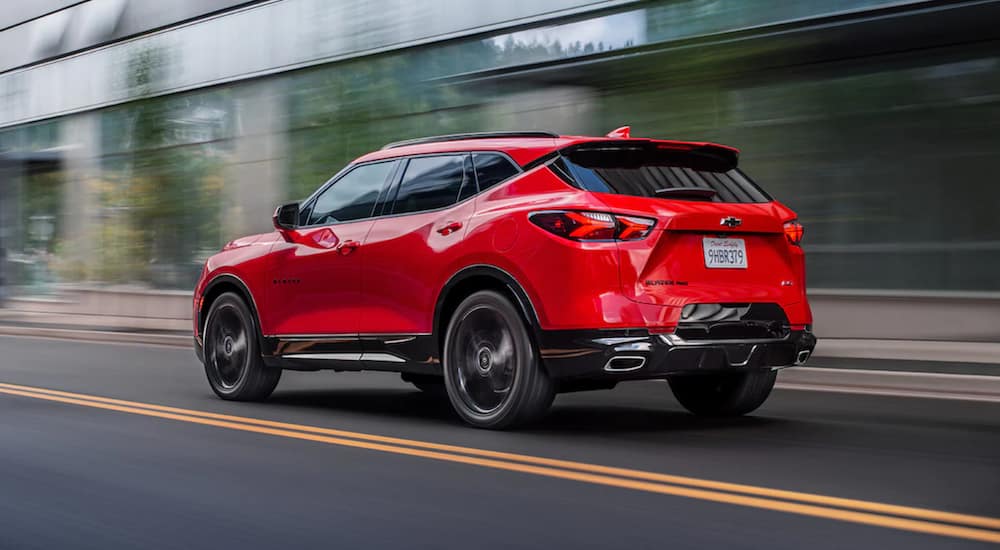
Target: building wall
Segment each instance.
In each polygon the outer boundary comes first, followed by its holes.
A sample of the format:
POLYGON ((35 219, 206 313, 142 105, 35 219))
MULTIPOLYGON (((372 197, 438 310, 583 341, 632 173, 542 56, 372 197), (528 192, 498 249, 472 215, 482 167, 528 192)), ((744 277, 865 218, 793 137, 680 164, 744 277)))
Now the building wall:
MULTIPOLYGON (((171 93, 286 71, 298 67, 407 47, 630 3, 625 0, 547 0, 544 5, 528 0, 483 3, 475 0, 438 0, 426 3, 396 0, 280 0, 252 4, 219 17, 209 17, 37 65, 0 72, 0 127, 117 104, 144 95, 171 93), (137 88, 129 77, 142 57, 154 55, 153 78, 146 87, 137 88)), ((127 14, 142 9, 147 18, 165 19, 164 14, 149 7, 166 3, 113 0, 87 2, 0 33, 0 51, 14 52, 0 70, 68 51, 115 36, 127 14), (107 24, 103 27, 92 21, 98 18, 107 24), (100 28, 88 32, 88 25, 100 28)), ((170 3, 170 14, 180 19, 197 12, 192 2, 170 3)))
POLYGON ((206 256, 237 235, 268 229, 274 204, 307 195, 352 159, 387 142, 421 135, 489 129, 546 128, 567 133, 601 133, 631 123, 635 135, 718 140, 743 148, 743 166, 779 199, 798 210, 805 225, 812 288, 1000 292, 1000 226, 994 219, 1000 191, 987 176, 1000 160, 1000 51, 994 38, 954 30, 972 27, 946 24, 960 6, 935 2, 688 0, 641 3, 566 1, 543 8, 529 2, 490 3, 490 9, 460 10, 461 2, 411 3, 394 1, 330 3, 308 0, 270 2, 40 65, 0 73, 0 92, 15 100, 0 103, 0 150, 13 154, 56 154, 62 159, 7 182, 8 222, 8 247, 20 266, 44 266, 19 277, 25 285, 34 280, 140 284, 163 288, 188 288, 206 256), (50 243, 32 237, 31 220, 56 204, 63 214, 50 243), (22 189, 58 184, 61 200, 44 202, 22 189), (937 37, 923 34, 930 25, 905 22, 918 16, 934 18, 937 37), (898 33, 887 43, 885 29, 868 29, 875 20, 898 33))

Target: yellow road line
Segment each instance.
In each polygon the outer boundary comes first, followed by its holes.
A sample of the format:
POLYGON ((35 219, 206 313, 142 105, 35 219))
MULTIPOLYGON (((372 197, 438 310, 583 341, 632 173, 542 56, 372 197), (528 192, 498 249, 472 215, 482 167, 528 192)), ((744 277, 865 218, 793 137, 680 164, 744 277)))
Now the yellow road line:
POLYGON ((422 441, 245 417, 116 399, 28 386, 0 383, 0 388, 20 390, 175 413, 327 435, 479 456, 596 473, 760 496, 888 514, 996 529, 1000 529, 1000 518, 994 518, 874 502, 710 480, 571 461, 422 441))
MULTIPOLYGON (((837 520, 924 533, 988 542, 1000 543, 1000 532, 870 513, 714 491, 564 469, 557 467, 528 464, 425 449, 439 444, 402 440, 409 442, 426 444, 424 449, 318 434, 314 431, 325 429, 210 413, 152 405, 0 383, 0 393, 211 426, 243 431, 458 463, 649 492, 837 520), (295 427, 290 429, 266 426, 262 423, 295 427)), ((955 516, 992 523, 999 520, 977 516, 936 512, 949 517, 955 516)), ((557 463, 578 464, 602 469, 606 467, 563 461, 551 461, 557 463)), ((616 470, 661 476, 653 473, 610 468, 616 470)), ((546 462, 552 460, 511 454, 516 457, 538 459, 546 462)), ((505 455, 509 453, 483 451, 492 455, 505 455)), ((902 509, 935 512, 930 510, 901 507, 902 509)), ((679 478, 710 483, 718 483, 692 478, 679 478)), ((464 447, 454 447, 468 451, 482 451, 464 447)), ((847 499, 836 499, 850 502, 865 503, 847 499)), ((751 486, 735 485, 739 487, 761 489, 751 486)), ((881 506, 893 506, 878 503, 866 503, 881 506)))

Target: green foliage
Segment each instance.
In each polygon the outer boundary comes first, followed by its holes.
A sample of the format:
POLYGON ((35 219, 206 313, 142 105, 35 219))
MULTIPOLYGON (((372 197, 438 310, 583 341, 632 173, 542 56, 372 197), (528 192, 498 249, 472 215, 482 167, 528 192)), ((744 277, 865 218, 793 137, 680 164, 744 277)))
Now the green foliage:
POLYGON ((288 198, 304 198, 350 161, 389 142, 428 134, 478 130, 482 128, 482 116, 476 109, 482 99, 452 86, 429 84, 423 80, 427 75, 447 73, 456 61, 452 56, 422 52, 325 67, 294 77, 290 99, 291 121, 288 198))
POLYGON ((195 253, 200 248, 218 248, 222 240, 219 218, 225 152, 214 142, 189 144, 185 132, 192 130, 199 132, 198 140, 204 140, 201 130, 212 122, 192 120, 198 109, 204 106, 188 97, 144 97, 165 69, 162 54, 155 49, 138 53, 129 63, 129 86, 138 99, 121 108, 105 113, 109 123, 104 128, 120 131, 103 139, 110 151, 122 151, 104 160, 105 179, 95 185, 99 201, 106 215, 99 230, 100 258, 90 272, 97 279, 110 282, 149 281, 158 286, 189 287, 193 282, 191 273, 197 271, 195 253))
POLYGON ((26 236, 26 248, 53 252, 57 245, 57 237, 60 233, 62 216, 64 172, 56 170, 52 170, 27 175, 22 191, 22 234, 26 236), (45 225, 46 234, 39 234, 38 225, 45 225))

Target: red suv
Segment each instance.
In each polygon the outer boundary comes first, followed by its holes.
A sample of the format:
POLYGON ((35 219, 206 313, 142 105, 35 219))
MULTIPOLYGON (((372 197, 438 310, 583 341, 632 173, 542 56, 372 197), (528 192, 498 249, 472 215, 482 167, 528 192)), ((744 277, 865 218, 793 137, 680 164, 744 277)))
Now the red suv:
POLYGON ((194 337, 212 389, 223 399, 259 400, 271 395, 283 370, 393 370, 422 390, 445 392, 462 420, 480 428, 503 428, 525 423, 543 416, 557 392, 610 388, 625 380, 666 379, 681 404, 698 415, 742 415, 759 407, 770 394, 777 368, 803 364, 815 347, 804 282, 803 230, 793 211, 771 198, 737 167, 738 150, 718 144, 630 138, 623 128, 603 138, 562 136, 542 131, 450 135, 395 143, 355 160, 304 201, 279 206, 272 220, 277 231, 235 240, 208 260, 194 294, 194 337))

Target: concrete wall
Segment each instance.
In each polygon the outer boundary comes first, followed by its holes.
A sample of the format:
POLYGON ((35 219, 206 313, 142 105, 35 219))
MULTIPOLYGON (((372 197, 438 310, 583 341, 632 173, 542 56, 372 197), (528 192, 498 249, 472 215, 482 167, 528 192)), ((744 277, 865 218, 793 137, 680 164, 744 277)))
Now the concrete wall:
POLYGON ((814 315, 816 332, 820 337, 987 342, 1000 342, 1000 295, 989 293, 936 293, 869 291, 844 291, 828 290, 811 293, 810 300, 814 315))
POLYGON ((66 120, 62 127, 62 142, 66 144, 63 151, 65 183, 61 240, 66 244, 66 261, 84 262, 94 251, 94 241, 91 229, 97 215, 96 201, 90 186, 100 173, 99 159, 100 151, 99 127, 100 121, 98 113, 87 113, 66 120))
POLYGON ((234 139, 233 158, 227 169, 223 206, 227 210, 223 218, 227 224, 226 233, 232 235, 242 235, 264 232, 271 229, 271 216, 275 207, 280 202, 281 186, 277 183, 286 181, 286 129, 287 124, 283 81, 266 80, 255 82, 237 89, 235 101, 238 119, 234 139))
MULTIPOLYGON (((820 291, 810 297, 815 320, 815 331, 821 339, 862 339, 1000 343, 1000 296, 899 294, 895 295, 820 291)), ((59 300, 14 299, 8 305, 16 310, 38 314, 59 314, 63 320, 75 315, 78 320, 100 324, 102 315, 105 323, 126 319, 136 327, 187 330, 191 313, 191 294, 183 291, 152 291, 125 289, 70 288, 65 288, 59 300)))

